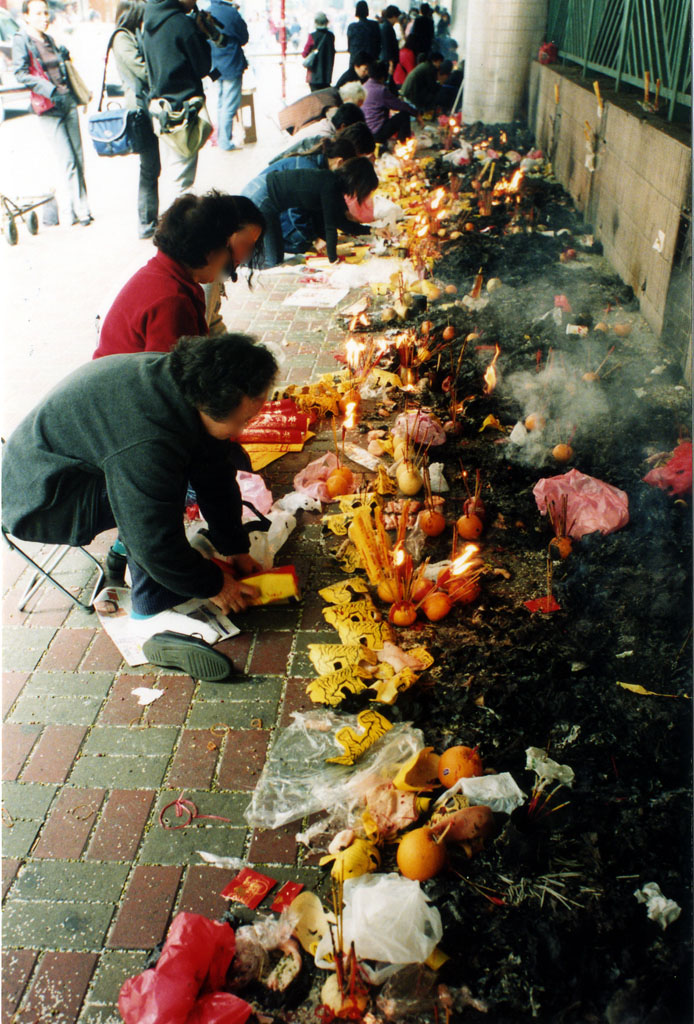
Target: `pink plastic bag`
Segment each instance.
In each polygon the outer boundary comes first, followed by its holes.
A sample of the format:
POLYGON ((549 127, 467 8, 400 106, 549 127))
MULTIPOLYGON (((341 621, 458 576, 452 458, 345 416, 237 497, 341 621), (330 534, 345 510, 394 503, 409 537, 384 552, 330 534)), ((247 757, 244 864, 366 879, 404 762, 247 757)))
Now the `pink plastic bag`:
POLYGON ((671 457, 664 465, 653 469, 643 478, 644 482, 667 491, 671 496, 678 496, 690 493, 692 489, 692 441, 685 441, 678 444, 671 457))
POLYGON ((567 533, 577 540, 586 534, 598 531, 605 535, 620 529, 629 522, 628 497, 624 491, 572 469, 565 474, 539 480, 533 490, 538 509, 544 516, 547 511, 547 505, 553 502, 556 509, 560 509, 563 495, 567 495, 567 533))
POLYGON ((408 436, 413 443, 437 446, 445 443, 447 437, 440 423, 430 415, 418 410, 400 414, 396 419, 393 428, 393 434, 400 437, 408 436))
POLYGON ((252 1011, 251 1006, 236 995, 219 991, 235 954, 235 935, 230 925, 213 921, 203 916, 189 913, 180 913, 175 918, 169 930, 165 945, 156 967, 127 980, 121 988, 118 1005, 125 1024, 245 1024, 252 1011))
POLYGON ((326 503, 332 500, 328 492, 325 481, 330 474, 338 465, 338 460, 334 452, 328 452, 323 456, 311 462, 294 477, 293 486, 295 491, 302 493, 326 503))
MULTIPOLYGON (((261 513, 266 515, 270 512, 273 502, 272 494, 259 474, 243 471, 237 471, 237 480, 241 493, 242 499, 249 502, 261 513)), ((256 518, 251 511, 244 506, 243 517, 244 522, 256 518)))

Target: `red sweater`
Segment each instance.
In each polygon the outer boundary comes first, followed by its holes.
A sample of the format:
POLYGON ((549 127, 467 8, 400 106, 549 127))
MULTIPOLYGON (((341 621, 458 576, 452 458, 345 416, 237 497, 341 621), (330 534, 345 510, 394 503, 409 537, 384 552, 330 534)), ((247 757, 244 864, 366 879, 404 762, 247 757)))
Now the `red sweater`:
POLYGON ((416 65, 416 56, 413 51, 403 46, 400 50, 399 62, 396 66, 393 73, 393 80, 399 86, 403 84, 408 74, 413 70, 416 65))
POLYGON ((205 298, 203 290, 189 275, 181 265, 159 250, 124 286, 116 297, 103 322, 93 359, 108 355, 149 351, 168 352, 182 335, 200 336, 208 334, 208 328, 205 317, 205 298))

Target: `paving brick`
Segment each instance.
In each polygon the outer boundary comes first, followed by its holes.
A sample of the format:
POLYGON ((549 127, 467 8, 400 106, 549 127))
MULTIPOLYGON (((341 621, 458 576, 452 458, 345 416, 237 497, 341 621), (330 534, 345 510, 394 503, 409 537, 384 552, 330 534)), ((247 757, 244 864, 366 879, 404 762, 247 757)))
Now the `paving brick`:
POLYGON ((23 593, 23 586, 19 584, 2 597, 2 621, 3 627, 14 626, 21 626, 28 621, 29 615, 28 611, 20 611, 18 607, 21 601, 23 593))
POLYGON ((297 627, 301 606, 297 603, 289 605, 268 605, 263 607, 251 608, 243 614, 243 630, 291 630, 297 627))
POLYGON ((302 605, 300 625, 302 630, 322 630, 325 626, 325 620, 322 615, 322 611, 326 606, 325 602, 320 598, 318 594, 312 591, 305 592, 302 601, 302 605))
POLYGON ((86 727, 78 725, 47 725, 33 751, 22 776, 23 782, 44 783, 63 783, 69 773, 86 732, 86 727))
POLYGON ((2 716, 5 717, 21 691, 24 685, 29 677, 29 673, 23 672, 3 672, 2 677, 2 716))
POLYGON ((19 867, 21 863, 20 859, 2 858, 2 898, 3 900, 16 876, 19 867))
POLYGON ((148 954, 143 951, 122 951, 108 950, 101 953, 92 979, 92 983, 88 993, 87 1002, 90 1006, 111 1005, 116 1006, 120 990, 125 980, 138 974, 143 970, 148 954))
POLYGON ((228 734, 219 774, 219 784, 221 788, 232 790, 252 790, 255 786, 265 761, 268 742, 268 733, 258 730, 238 730, 228 734))
POLYGON ((19 671, 30 671, 35 668, 55 635, 56 629, 46 627, 33 629, 23 626, 7 626, 3 629, 2 644, 2 654, 3 666, 5 670, 19 671))
POLYGON ((2 1020, 3 1024, 14 1024, 15 1018, 13 1016, 20 1001, 39 954, 37 950, 29 949, 5 949, 2 954, 2 981, 1 992, 2 1020))
POLYGON ((86 726, 91 724, 97 716, 102 702, 102 698, 77 696, 55 697, 48 695, 29 695, 25 688, 8 718, 11 722, 69 724, 86 726))
POLYGON ((109 692, 114 680, 113 672, 45 671, 41 670, 34 671, 25 689, 24 694, 34 696, 74 697, 103 700, 109 692))
POLYGON ((258 701, 265 702, 272 701, 276 702, 282 694, 283 684, 281 677, 261 677, 253 676, 230 684, 224 683, 200 682, 197 697, 198 701, 243 701, 247 702, 258 701))
POLYGON ((125 789, 150 789, 158 787, 162 782, 171 754, 151 756, 136 755, 126 756, 118 756, 106 754, 83 754, 75 765, 69 779, 71 785, 109 788, 114 787, 125 789))
POLYGON ((129 872, 129 864, 52 861, 33 861, 24 865, 13 888, 12 897, 21 900, 44 900, 48 899, 95 903, 117 903, 129 872))
POLYGON ((64 629, 57 632, 48 649, 41 661, 41 670, 56 670, 75 671, 95 634, 95 630, 85 629, 64 629))
POLYGON ((57 789, 57 785, 42 785, 23 782, 6 782, 2 788, 2 802, 5 813, 12 820, 24 820, 43 821, 57 789))
POLYGON ((190 728, 208 730, 214 730, 221 733, 223 726, 228 726, 232 731, 250 727, 252 722, 259 718, 266 726, 274 719, 278 701, 199 701, 194 704, 187 723, 190 728), (214 729, 219 725, 220 730, 214 729))
POLYGON ((134 949, 149 949, 158 943, 164 936, 182 872, 181 866, 142 865, 135 868, 125 898, 121 904, 115 924, 106 944, 111 948, 134 949))
POLYGON ((187 867, 185 879, 176 912, 187 912, 201 914, 212 919, 220 919, 228 908, 228 901, 220 896, 220 893, 236 874, 234 870, 218 868, 211 865, 197 865, 187 867))
POLYGON ((222 737, 213 737, 208 730, 184 729, 181 734, 178 747, 167 780, 167 786, 174 788, 207 788, 214 778, 222 737))
POLYGON ((48 952, 43 957, 34 975, 29 990, 21 1008, 12 1024, 35 1024, 39 1021, 50 1021, 56 1024, 72 1024, 77 1018, 97 960, 97 954, 82 952, 48 952))
POLYGON ((87 857, 102 861, 123 861, 130 860, 135 856, 155 795, 154 790, 125 790, 117 789, 110 794, 87 851, 87 857))
POLYGON ((145 714, 143 718, 149 725, 183 725, 189 711, 192 697, 195 687, 194 681, 189 676, 160 676, 156 687, 165 691, 163 696, 147 707, 145 714))
MULTIPOLYGON (((27 623, 31 628, 38 627, 53 627, 58 628, 64 625, 73 605, 71 601, 55 588, 51 586, 46 586, 40 591, 35 600, 31 602, 29 607, 30 615, 27 623)), ((78 593, 79 587, 68 587, 78 593)))
MULTIPOLYGON (((241 674, 245 671, 248 659, 253 633, 244 631, 236 636, 221 642, 214 646, 232 660, 235 668, 241 674)), ((242 627, 245 631, 246 628, 245 615, 242 627)))
POLYGON ((41 832, 38 842, 33 850, 33 856, 37 858, 76 859, 81 855, 90 832, 103 801, 104 793, 103 789, 86 789, 66 787, 60 793, 48 819, 41 832))
POLYGON ((13 780, 17 778, 41 730, 35 725, 4 723, 2 727, 2 775, 3 781, 13 780))
POLYGON ((294 635, 290 632, 276 632, 268 631, 258 634, 251 659, 249 671, 253 675, 286 675, 289 657, 294 635))
POLYGON ((198 863, 197 849, 220 855, 240 856, 243 850, 247 828, 243 813, 248 802, 246 795, 187 790, 184 797, 195 805, 199 815, 216 815, 217 818, 196 817, 187 826, 188 817, 185 811, 179 818, 172 806, 166 812, 165 820, 169 826, 186 825, 182 827, 164 829, 159 822, 159 815, 168 804, 176 800, 179 792, 163 791, 158 798, 153 823, 142 842, 138 857, 139 863, 156 864, 173 864, 198 863))
POLYGON ((296 633, 294 652, 291 660, 288 674, 292 676, 304 676, 308 678, 315 678, 315 672, 308 657, 308 644, 332 644, 339 643, 339 637, 334 629, 324 629, 313 632, 301 630, 296 633))
POLYGON ((293 677, 287 680, 281 715, 278 723, 281 728, 285 728, 292 724, 292 714, 296 711, 308 711, 316 706, 305 691, 309 679, 293 677))
POLYGON ((108 697, 102 708, 99 720, 100 724, 127 725, 134 721, 139 721, 144 715, 146 709, 138 704, 138 698, 131 693, 135 687, 153 687, 157 677, 149 674, 145 675, 121 674, 115 680, 109 692, 108 697))
POLYGON ((1 832, 2 842, 2 856, 9 858, 23 858, 27 856, 32 847, 41 826, 41 822, 32 820, 18 820, 10 827, 3 827, 1 832))
POLYGON ((130 756, 135 755, 144 757, 170 755, 179 731, 172 727, 131 728, 97 725, 92 728, 84 747, 84 754, 89 755, 130 756))
POLYGON ((297 845, 295 835, 298 829, 297 823, 289 823, 288 825, 275 829, 255 829, 252 836, 248 858, 253 863, 276 863, 293 864, 296 859, 297 845))
POLYGON ((93 643, 86 656, 82 665, 82 671, 116 671, 123 664, 123 656, 113 642, 108 634, 104 632, 98 632, 93 643))
POLYGON ((11 892, 6 899, 3 909, 3 942, 9 946, 26 946, 44 949, 79 950, 101 948, 115 909, 112 903, 90 903, 76 900, 56 902, 55 899, 31 900, 16 899, 11 892))

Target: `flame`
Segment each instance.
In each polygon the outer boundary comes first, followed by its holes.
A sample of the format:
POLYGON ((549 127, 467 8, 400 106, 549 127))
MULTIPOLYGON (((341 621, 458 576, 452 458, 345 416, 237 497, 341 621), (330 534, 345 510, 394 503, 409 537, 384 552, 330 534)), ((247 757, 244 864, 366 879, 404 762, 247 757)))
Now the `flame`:
POLYGON ((462 576, 470 566, 470 563, 479 550, 479 546, 472 544, 466 544, 462 553, 452 564, 450 568, 450 576, 462 576))
POLYGON ((427 225, 422 226, 424 227, 419 228, 416 232, 416 236, 420 238, 425 237, 429 233, 429 229, 427 225))
POLYGON ((517 192, 521 184, 524 177, 524 171, 518 168, 514 173, 510 180, 502 180, 495 185, 493 191, 493 195, 499 195, 517 192))
POLYGON ((346 413, 343 427, 345 430, 352 429, 356 426, 356 412, 357 402, 348 402, 346 405, 346 413))
POLYGON ((500 348, 497 342, 495 345, 495 353, 492 361, 487 368, 484 374, 484 380, 485 382, 484 393, 490 395, 495 388, 497 383, 497 375, 495 366, 500 354, 500 348))
POLYGON ((359 364, 361 355, 365 347, 364 343, 355 341, 355 339, 351 338, 345 344, 347 361, 349 366, 352 370, 356 370, 359 364))
POLYGON ((434 192, 433 197, 431 203, 431 209, 434 210, 438 209, 444 197, 445 193, 445 188, 439 188, 434 192))
POLYGON ((405 561, 405 551, 401 548, 397 548, 393 553, 392 559, 394 567, 401 566, 405 561))

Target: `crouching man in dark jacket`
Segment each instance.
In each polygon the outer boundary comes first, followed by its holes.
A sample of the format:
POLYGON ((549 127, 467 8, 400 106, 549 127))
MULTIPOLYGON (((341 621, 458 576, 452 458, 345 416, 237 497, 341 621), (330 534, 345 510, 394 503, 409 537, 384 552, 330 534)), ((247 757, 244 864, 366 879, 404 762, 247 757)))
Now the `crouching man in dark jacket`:
MULTIPOLYGON (((260 567, 248 554, 249 542, 241 521, 242 504, 235 471, 250 468, 248 457, 235 439, 264 403, 278 367, 271 353, 244 335, 182 338, 170 352, 110 356, 89 363, 68 376, 23 420, 6 443, 2 458, 3 527, 18 539, 59 544, 86 545, 99 533, 116 526, 127 554, 132 580, 133 617, 144 619, 192 598, 209 598, 225 613, 244 610, 254 591, 204 557, 188 543, 183 525, 188 483, 194 488, 214 546, 242 576, 260 567)), ((233 667, 227 657, 199 640, 162 632, 146 642, 145 652, 152 663, 179 668, 199 678, 228 679, 233 667)))

